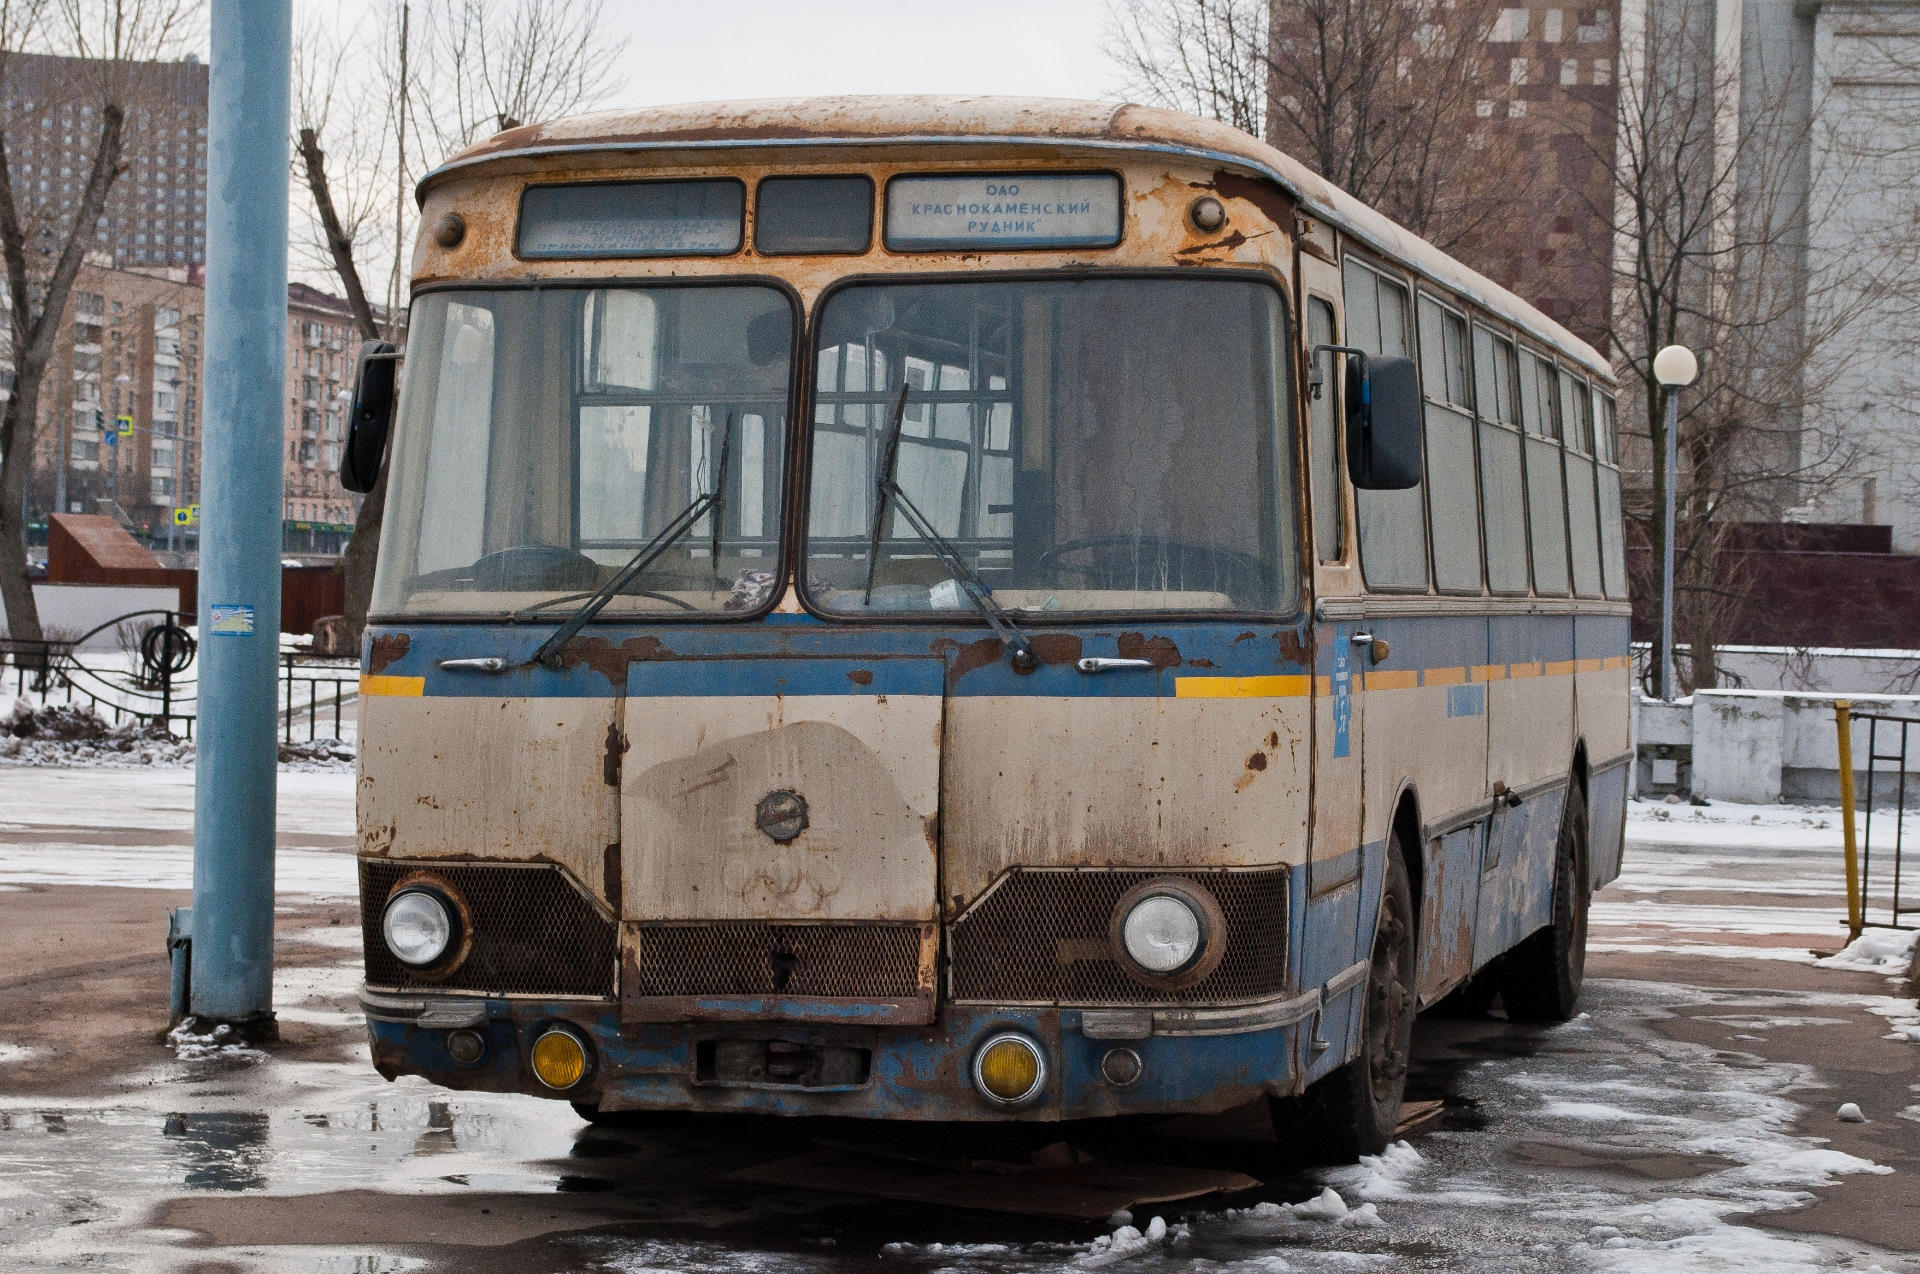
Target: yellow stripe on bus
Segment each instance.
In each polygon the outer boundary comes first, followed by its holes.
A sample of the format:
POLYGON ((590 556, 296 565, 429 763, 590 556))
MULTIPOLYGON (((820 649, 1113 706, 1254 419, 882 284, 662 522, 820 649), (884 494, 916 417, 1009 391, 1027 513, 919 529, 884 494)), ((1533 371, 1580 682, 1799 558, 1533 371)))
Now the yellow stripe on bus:
POLYGON ((1469 669, 1464 667, 1439 667, 1424 670, 1422 684, 1429 686, 1454 685, 1466 683, 1469 669))
POLYGON ((1475 665, 1470 671, 1470 680, 1474 682, 1486 682, 1507 679, 1508 675, 1507 665, 1503 664, 1475 665))
POLYGON ((364 696, 419 697, 424 694, 424 676, 410 676, 362 675, 360 679, 360 693, 364 696))
POLYGON ((1576 671, 1576 660, 1564 660, 1562 661, 1548 661, 1545 665, 1545 676, 1560 676, 1572 674, 1576 671))
POLYGON ((1210 677, 1180 676, 1175 679, 1176 697, 1185 698, 1217 697, 1222 698, 1257 697, 1304 697, 1309 694, 1310 678, 1305 675, 1267 675, 1246 677, 1210 677))
POLYGON ((1364 675, 1365 689, 1371 691, 1416 688, 1419 683, 1419 672, 1412 670, 1369 670, 1364 675))

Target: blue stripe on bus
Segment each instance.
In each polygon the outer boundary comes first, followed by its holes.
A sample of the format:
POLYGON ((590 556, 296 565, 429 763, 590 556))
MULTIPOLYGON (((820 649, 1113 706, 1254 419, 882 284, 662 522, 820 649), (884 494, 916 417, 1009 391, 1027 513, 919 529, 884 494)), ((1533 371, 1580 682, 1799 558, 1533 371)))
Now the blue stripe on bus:
POLYGON ((897 695, 942 696, 947 668, 941 659, 928 655, 918 658, 892 657, 872 659, 799 658, 718 659, 670 662, 637 661, 628 666, 626 693, 633 697, 897 695))

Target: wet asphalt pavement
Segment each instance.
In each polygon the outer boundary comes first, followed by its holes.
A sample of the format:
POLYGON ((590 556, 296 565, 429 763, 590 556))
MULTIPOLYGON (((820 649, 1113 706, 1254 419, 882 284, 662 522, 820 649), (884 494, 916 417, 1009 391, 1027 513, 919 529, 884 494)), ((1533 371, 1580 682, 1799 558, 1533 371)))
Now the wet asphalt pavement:
MULTIPOLYGON (((0 1269, 383 1271, 1267 1270, 1920 1270, 1920 1014, 1880 969, 1813 967, 1808 945, 1837 946, 1826 830, 1777 810, 1752 827, 1726 811, 1692 829, 1636 807, 1626 877, 1600 899, 1584 1016, 1559 1028, 1518 1027, 1499 1018, 1422 1018, 1410 1098, 1444 1102, 1439 1120, 1375 1162, 1312 1174, 1282 1169, 1258 1113, 1034 1130, 988 1145, 979 1129, 917 1129, 915 1153, 1018 1155, 1060 1137, 1098 1158, 1236 1169, 1265 1182, 1257 1191, 1142 1209, 1131 1223, 1073 1224, 736 1183, 729 1172, 872 1133, 856 1126, 730 1118, 637 1128, 591 1128, 558 1101, 444 1092, 416 1079, 387 1084, 371 1071, 353 1001, 358 978, 348 900, 331 892, 325 859, 338 857, 350 886, 351 852, 322 816, 285 834, 304 859, 302 893, 284 898, 277 998, 288 1043, 267 1054, 214 1045, 176 1049, 155 1040, 152 1020, 77 1033, 70 1019, 87 1003, 164 1006, 164 965, 132 944, 122 959, 33 964, 24 979, 0 975, 0 1269), (1859 1102, 1869 1123, 1836 1122, 1840 1101, 1859 1102)), ((101 852, 146 874, 102 886, 71 883, 89 836, 65 827, 57 872, 37 869, 49 822, 0 824, 0 930, 38 922, 43 947, 62 925, 108 932, 120 906, 137 945, 143 917, 176 882, 179 837, 96 834, 101 852)))

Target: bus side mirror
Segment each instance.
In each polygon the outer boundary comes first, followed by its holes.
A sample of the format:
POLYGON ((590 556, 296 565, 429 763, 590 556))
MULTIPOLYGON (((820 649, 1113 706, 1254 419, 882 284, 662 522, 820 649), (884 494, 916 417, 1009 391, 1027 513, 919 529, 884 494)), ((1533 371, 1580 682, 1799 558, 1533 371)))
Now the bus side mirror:
POLYGON ((341 455, 340 482, 347 490, 363 494, 371 492, 379 476, 394 407, 399 356, 393 344, 382 341, 366 341, 360 347, 347 439, 341 455))
POLYGON ((1395 356, 1351 357, 1347 359, 1346 403, 1348 468, 1353 486, 1361 490, 1403 490, 1418 486, 1422 480, 1422 410, 1416 367, 1411 358, 1395 356))

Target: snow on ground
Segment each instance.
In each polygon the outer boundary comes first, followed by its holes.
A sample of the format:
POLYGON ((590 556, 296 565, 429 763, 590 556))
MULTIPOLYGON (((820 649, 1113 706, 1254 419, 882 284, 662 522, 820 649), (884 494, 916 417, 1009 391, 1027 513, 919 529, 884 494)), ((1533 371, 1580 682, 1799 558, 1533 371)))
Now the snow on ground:
MULTIPOLYGON (((35 827, 83 827, 191 831, 196 776, 194 770, 126 770, 106 772, 82 768, 0 770, 0 829, 35 827)), ((282 770, 277 779, 276 810, 281 835, 307 833, 341 836, 354 836, 354 771, 343 767, 305 772, 282 770)))
MULTIPOLYGON (((1620 878, 1594 900, 1588 949, 1598 952, 1669 953, 1716 958, 1780 960, 1813 964, 1845 945, 1847 912, 1841 813, 1835 807, 1751 806, 1719 801, 1705 807, 1634 801, 1628 805, 1627 842, 1620 878)), ((1885 810, 1873 815, 1872 834, 1877 851, 1868 865, 1868 920, 1886 920, 1891 899, 1894 816, 1885 810)), ((1904 830, 1909 844, 1920 847, 1920 814, 1909 814, 1904 830)), ((1908 904, 1920 893, 1920 869, 1904 880, 1908 904)), ((1861 815, 1857 830, 1864 837, 1867 819, 1861 815)), ((1830 967, 1862 967, 1837 961, 1830 967)))

